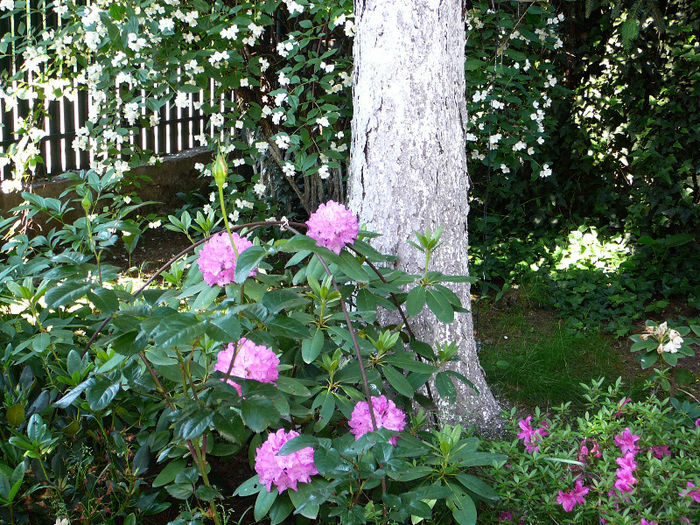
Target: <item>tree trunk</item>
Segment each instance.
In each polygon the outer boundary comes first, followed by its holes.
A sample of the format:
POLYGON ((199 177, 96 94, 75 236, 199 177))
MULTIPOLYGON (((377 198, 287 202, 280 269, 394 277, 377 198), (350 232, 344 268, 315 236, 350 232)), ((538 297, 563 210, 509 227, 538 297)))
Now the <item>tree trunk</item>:
MULTIPOLYGON (((352 142, 348 198, 350 207, 367 227, 383 235, 372 243, 383 252, 398 255, 400 268, 411 273, 422 273, 424 256, 405 242, 413 238, 413 232, 443 227, 442 244, 435 253, 430 268, 447 274, 468 275, 467 246, 468 180, 465 143, 466 108, 464 67, 465 57, 465 33, 461 0, 355 0, 356 33, 354 44, 354 72, 352 142)), ((432 345, 452 341, 459 344, 459 359, 452 368, 473 381, 481 395, 456 380, 458 403, 438 402, 438 409, 443 422, 476 423, 481 431, 492 433, 500 428, 500 409, 487 385, 477 357, 471 313, 456 315, 454 323, 445 326, 426 310, 410 322, 417 338, 432 345)), ((466 308, 470 308, 469 285, 451 286, 466 308)))

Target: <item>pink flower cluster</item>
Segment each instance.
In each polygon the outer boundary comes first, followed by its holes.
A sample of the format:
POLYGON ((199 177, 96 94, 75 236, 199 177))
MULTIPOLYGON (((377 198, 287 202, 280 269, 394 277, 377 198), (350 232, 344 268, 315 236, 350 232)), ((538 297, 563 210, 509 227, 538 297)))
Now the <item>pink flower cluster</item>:
POLYGON ((687 482, 685 491, 680 491, 678 496, 684 497, 688 497, 692 498, 695 502, 700 503, 700 483, 697 487, 693 482, 687 482))
POLYGON ((576 481, 574 489, 568 492, 559 491, 557 498, 557 502, 561 504, 566 512, 571 512, 576 505, 585 503, 585 497, 589 490, 588 488, 583 486, 581 479, 579 477, 576 481))
POLYGON ((518 424, 522 430, 517 436, 518 438, 523 440, 526 448, 527 452, 535 452, 539 450, 539 446, 534 444, 549 434, 545 429, 550 425, 546 422, 542 422, 540 427, 536 429, 531 428, 531 415, 526 418, 520 420, 518 424))
MULTIPOLYGON (((217 354, 217 362, 214 369, 226 374, 230 372, 229 376, 256 380, 261 382, 274 384, 279 375, 277 368, 280 361, 276 354, 265 346, 256 344, 252 341, 242 337, 237 343, 231 343, 217 354), (235 355, 233 366, 230 364, 235 355)), ((229 378, 227 382, 235 387, 239 395, 241 395, 241 386, 229 378)))
POLYGON ((308 228, 307 235, 316 240, 317 245, 325 247, 338 254, 345 245, 352 244, 357 237, 359 229, 357 217, 344 206, 332 200, 320 205, 316 211, 312 213, 306 224, 308 228))
POLYGON ((592 441, 593 445, 590 450, 587 445, 588 441, 588 437, 580 443, 580 447, 578 457, 577 455, 577 460, 583 463, 587 463, 589 455, 600 459, 602 455, 599 445, 596 441, 592 441))
MULTIPOLYGON (((222 232, 214 235, 208 240, 199 252, 199 257, 197 263, 205 282, 211 286, 217 285, 224 286, 234 281, 235 272, 237 257, 231 245, 231 241, 226 232, 222 232)), ((239 256, 244 251, 253 244, 248 240, 239 236, 236 232, 232 234, 235 246, 239 256)), ((248 275, 251 276, 256 275, 256 269, 252 269, 248 275)))
MULTIPOLYGON (((387 400, 384 395, 371 397, 373 412, 374 412, 377 428, 384 428, 400 432, 406 427, 405 415, 401 410, 397 408, 393 401, 387 400)), ((374 430, 370 414, 368 402, 362 401, 356 404, 353 410, 351 418, 349 421, 350 431, 355 437, 355 441, 365 434, 374 430)), ((398 436, 393 436, 390 440, 391 445, 396 445, 398 436)))
POLYGON ((306 447, 287 455, 278 455, 279 450, 290 440, 300 434, 294 430, 287 432, 280 428, 277 432, 269 434, 267 439, 261 446, 256 449, 255 470, 258 475, 259 480, 270 493, 273 483, 280 494, 289 487, 296 492, 298 482, 307 483, 311 481, 311 476, 318 473, 314 463, 314 451, 312 447, 306 447))
POLYGON ((614 437, 615 443, 620 449, 624 456, 615 459, 619 467, 616 472, 617 478, 614 485, 615 488, 622 493, 631 492, 633 486, 637 481, 633 474, 637 467, 637 463, 634 460, 635 455, 639 450, 636 444, 640 437, 631 433, 630 428, 625 428, 623 433, 614 437))

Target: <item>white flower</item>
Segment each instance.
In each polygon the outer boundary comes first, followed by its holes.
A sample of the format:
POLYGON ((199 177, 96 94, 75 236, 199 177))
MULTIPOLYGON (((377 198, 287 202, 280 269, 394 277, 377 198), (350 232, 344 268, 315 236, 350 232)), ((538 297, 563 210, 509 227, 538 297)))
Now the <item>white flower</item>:
POLYGON ((328 178, 330 175, 328 166, 324 164, 319 168, 318 173, 319 177, 324 180, 328 178))
POLYGON ((478 139, 476 135, 470 132, 466 134, 466 141, 473 142, 473 141, 477 141, 478 139))
POLYGON ((279 148, 285 150, 289 148, 290 142, 290 137, 287 135, 280 134, 282 135, 278 135, 275 139, 275 142, 278 147, 279 148))
POLYGON ((265 72, 269 67, 269 61, 264 58, 260 58, 259 61, 261 72, 265 72))
POLYGON ((544 164, 540 172, 539 176, 542 178, 546 178, 552 175, 552 171, 548 164, 544 164))
POLYGON ((139 116, 139 106, 137 102, 130 102, 125 104, 123 112, 124 112, 124 116, 130 125, 133 126, 138 118, 139 116))
POLYGON ((148 224, 148 228, 151 229, 156 229, 160 227, 161 225, 161 220, 155 220, 157 221, 149 222, 148 224))
POLYGON ((149 118, 149 126, 154 127, 158 125, 160 121, 160 117, 159 114, 154 112, 149 118))
POLYGON ((527 146, 525 142, 521 140, 520 140, 514 144, 512 148, 513 151, 516 152, 525 149, 527 146))
POLYGON ((261 198, 265 195, 266 187, 262 182, 259 182, 254 185, 253 189, 256 194, 259 198, 261 198))
POLYGON ((57 518, 55 524, 53 525, 70 525, 70 523, 68 519, 66 518, 57 518))
POLYGON ((263 33, 264 29, 262 26, 259 26, 251 22, 248 26, 248 28, 251 32, 252 36, 256 39, 260 37, 263 33))
POLYGON ((142 50, 147 44, 146 39, 142 37, 138 37, 135 33, 128 33, 128 40, 127 44, 130 49, 136 53, 142 50))
POLYGON ((316 118, 316 124, 321 128, 330 126, 330 124, 327 118, 327 117, 316 118))
POLYGON ((212 123, 214 127, 221 127, 224 123, 224 119, 223 115, 219 113, 216 113, 211 116, 211 123, 212 123))
POLYGON ((172 18, 163 18, 159 20, 158 27, 161 32, 170 31, 171 33, 174 29, 174 22, 172 18))
POLYGON ((326 63, 322 61, 320 64, 320 68, 326 72, 326 73, 330 73, 334 71, 335 65, 333 64, 326 64, 326 63))
POLYGON ((285 76, 284 72, 279 72, 278 77, 278 81, 280 85, 281 86, 285 86, 289 84, 290 82, 289 78, 285 76))
POLYGON ((220 33, 221 37, 225 39, 231 40, 235 40, 237 37, 239 30, 238 26, 237 25, 233 25, 233 26, 223 29, 220 33))
POLYGON ((262 142, 257 142, 256 141, 255 146, 259 153, 263 153, 268 150, 269 144, 265 142, 260 141, 262 142))
POLYGON ((287 93, 278 93, 275 97, 275 102, 276 106, 281 106, 287 99, 287 93))
POLYGON ((501 169, 502 173, 506 174, 510 173, 510 169, 507 165, 503 164, 500 165, 500 171, 501 169))
POLYGON ((291 162, 286 162, 284 166, 283 165, 282 170, 285 176, 289 177, 293 177, 294 176, 296 171, 294 166, 291 162))
POLYGON ((233 210, 228 216, 230 221, 235 223, 236 222, 239 220, 240 212, 237 210, 233 210))
POLYGON ((503 109, 505 107, 504 103, 501 102, 497 100, 492 100, 490 104, 493 108, 499 110, 499 109, 503 109))
POLYGON ((236 120, 235 123, 235 128, 238 129, 243 129, 244 124, 242 120, 236 120))
POLYGON ((182 109, 187 108, 189 105, 189 98, 187 94, 183 92, 178 92, 176 97, 174 101, 175 106, 182 109))
POLYGON ((6 179, 2 181, 0 187, 0 191, 5 194, 13 193, 14 192, 18 192, 22 190, 22 184, 21 179, 6 179))
POLYGON ((272 114, 272 120, 275 125, 279 125, 280 123, 281 122, 286 121, 287 117, 283 111, 277 111, 272 114))
POLYGON ((503 134, 497 133, 496 134, 489 136, 489 142, 491 145, 495 145, 496 144, 501 140, 503 134))
POLYGON ((303 6, 293 0, 284 0, 284 4, 285 3, 290 14, 291 15, 292 15, 296 12, 301 13, 303 13, 303 6))
POLYGON ((240 79, 240 87, 249 87, 249 79, 246 77, 240 79))

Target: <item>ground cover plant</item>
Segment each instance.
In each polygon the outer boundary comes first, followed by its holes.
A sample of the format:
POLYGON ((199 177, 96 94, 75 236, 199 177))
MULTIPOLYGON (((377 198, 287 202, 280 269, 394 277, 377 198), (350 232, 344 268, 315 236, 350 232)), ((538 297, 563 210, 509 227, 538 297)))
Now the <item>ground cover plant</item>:
MULTIPOLYGON (((503 402, 508 426, 501 441, 486 441, 464 426, 439 423, 430 410, 439 398, 454 400, 459 375, 445 369, 457 350, 448 340, 431 349, 412 335, 411 319, 428 309, 443 324, 464 312, 449 286, 467 278, 441 275, 428 265, 416 276, 392 270, 392 257, 371 249, 371 237, 342 206, 351 140, 352 1, 33 2, 1 0, 0 22, 15 25, 0 40, 0 98, 22 117, 9 146, 3 133, 0 169, 9 163, 14 178, 2 181, 2 191, 30 190, 55 98, 87 91, 93 99, 84 127, 69 139, 76 154, 93 153, 92 169, 70 175, 74 191, 54 200, 25 191, 21 206, 0 218, 0 334, 3 423, 0 427, 0 521, 11 523, 309 523, 502 523, 675 523, 700 521, 697 361, 698 252, 697 87, 697 0, 672 0, 660 8, 654 2, 470 3, 464 13, 467 42, 467 145, 472 181, 469 248, 484 322, 478 327, 483 365, 503 402), (163 161, 138 139, 141 128, 155 125, 165 107, 203 111, 196 143, 208 147, 213 158, 195 166, 209 188, 163 218, 147 215, 137 195, 123 193, 134 167, 163 161), (132 258, 161 227, 182 234, 183 252, 145 275, 132 268, 132 258), (27 24, 45 8, 61 23, 52 27, 27 24), (377 324, 380 309, 403 312, 396 324, 377 324), (40 231, 30 229, 48 218, 52 221, 40 231)), ((407 240, 428 256, 440 246, 436 229, 407 240)))

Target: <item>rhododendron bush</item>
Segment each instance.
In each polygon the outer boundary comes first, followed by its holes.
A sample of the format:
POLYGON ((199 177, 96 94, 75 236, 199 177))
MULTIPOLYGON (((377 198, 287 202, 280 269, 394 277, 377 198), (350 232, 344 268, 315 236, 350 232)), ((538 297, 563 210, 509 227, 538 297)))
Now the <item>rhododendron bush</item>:
MULTIPOLYGON (((109 175, 94 176, 78 186, 85 218, 49 235, 47 246, 18 235, 3 248, 9 260, 2 274, 3 299, 13 307, 2 321, 1 341, 13 352, 13 372, 21 375, 9 444, 4 445, 15 494, 27 501, 23 511, 13 502, 8 506, 34 523, 49 518, 47 508, 30 498, 41 487, 47 499, 61 505, 60 518, 98 522, 116 518, 137 523, 179 501, 189 507, 175 523, 223 523, 220 507, 239 497, 254 497, 253 519, 281 524, 292 513, 329 523, 403 522, 448 516, 464 524, 476 521, 477 504, 494 502, 498 495, 478 477, 481 469, 504 456, 480 451, 478 441, 459 426, 441 426, 434 416, 435 401, 455 398, 454 380, 471 384, 463 375, 443 369, 455 354, 448 343, 434 349, 410 335, 414 316, 437 305, 405 307, 408 293, 419 286, 443 297, 451 282, 465 281, 465 277, 445 275, 427 268, 424 275, 411 275, 391 268, 392 257, 377 252, 368 242, 375 234, 360 229, 356 217, 343 205, 329 200, 302 223, 279 219, 246 224, 225 221, 223 230, 200 240, 166 263, 138 290, 102 259, 103 217, 91 211, 101 209, 91 182, 115 183, 109 175), (60 437, 73 436, 82 449, 96 439, 109 459, 95 487, 114 487, 105 495, 62 491, 66 474, 76 476, 71 441, 60 437), (378 306, 400 312, 401 323, 382 326, 377 323, 378 306), (231 458, 250 459, 251 476, 247 481, 231 458), (231 478, 237 479, 234 496, 224 490, 231 478), (84 235, 82 244, 71 234, 75 230, 84 235), (231 464, 231 472, 221 473, 221 465, 231 464), (36 253, 26 252, 33 241, 36 253)), ((416 235, 422 248, 431 254, 439 243, 439 232, 416 235)), ((440 312, 447 308, 459 316, 459 304, 446 295, 440 312)), ((228 165, 217 166, 218 190, 224 187, 228 165)), ((47 201, 36 201, 34 212, 48 211, 47 201)), ((225 199, 220 199, 221 215, 227 215, 225 199)))

